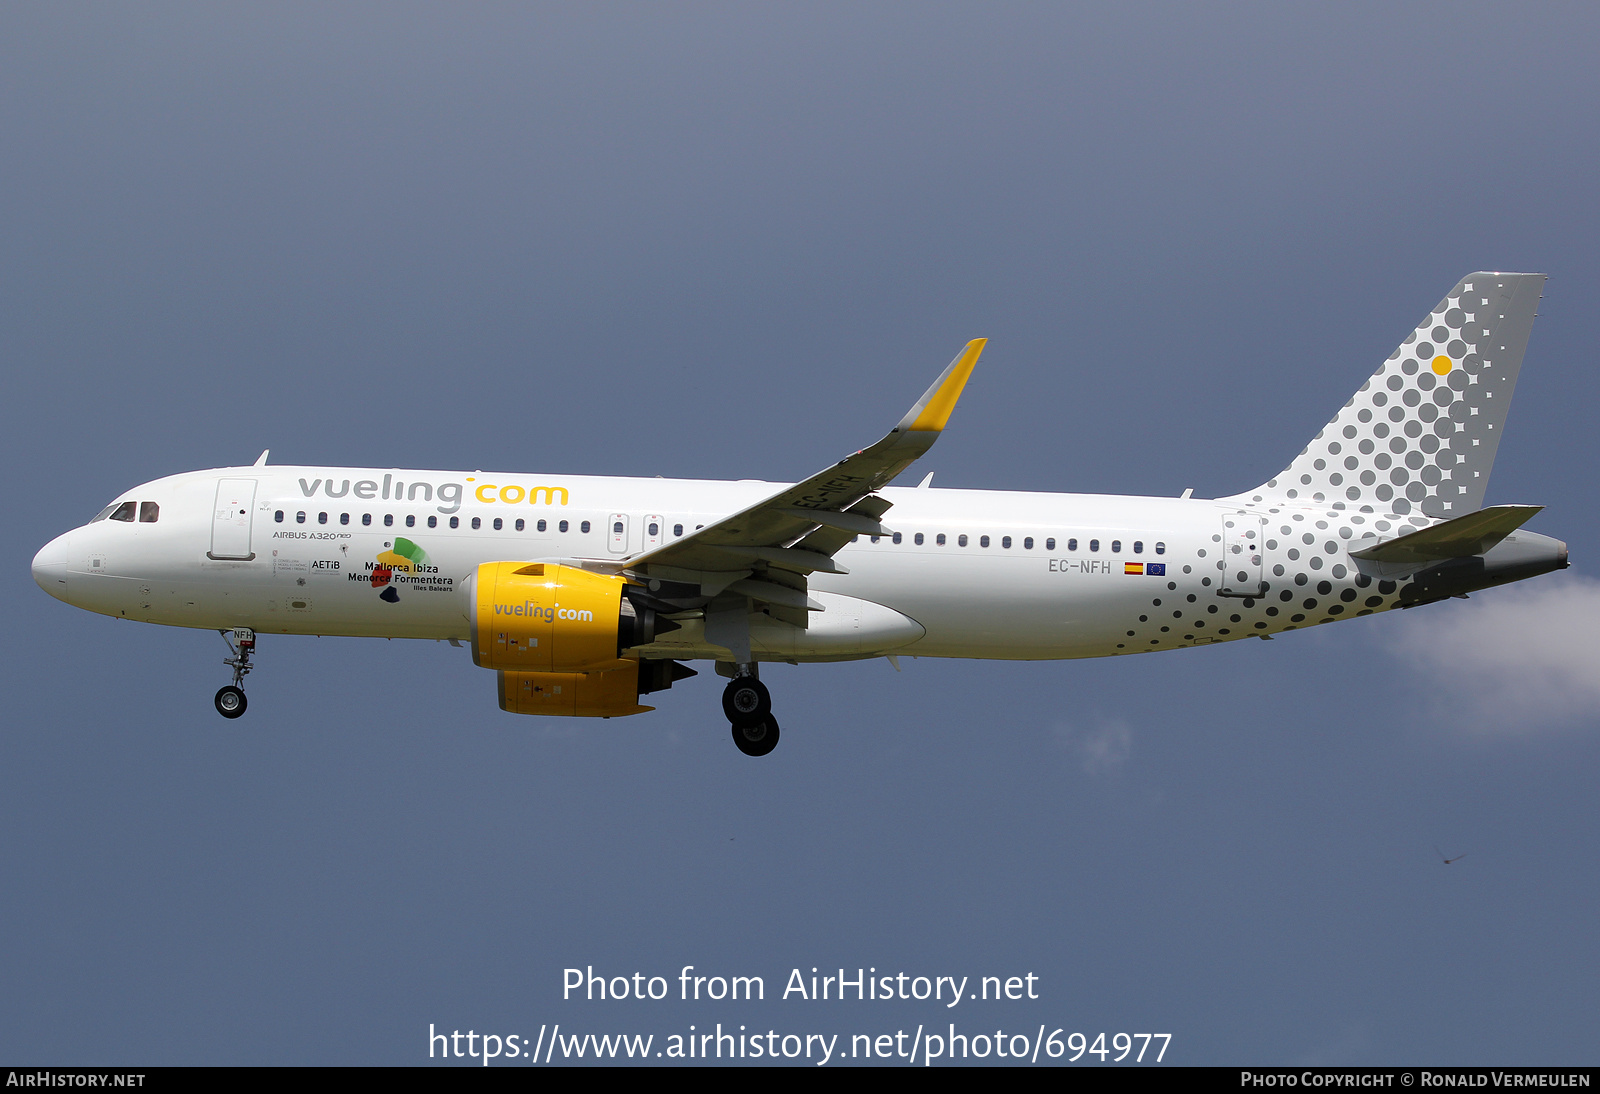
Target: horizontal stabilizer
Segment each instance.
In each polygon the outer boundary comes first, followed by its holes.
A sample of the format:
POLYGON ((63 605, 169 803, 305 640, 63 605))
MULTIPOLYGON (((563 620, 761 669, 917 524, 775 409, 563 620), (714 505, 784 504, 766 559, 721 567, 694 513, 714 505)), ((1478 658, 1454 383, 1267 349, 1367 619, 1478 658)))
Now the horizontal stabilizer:
POLYGON ((1490 507, 1351 553, 1352 557, 1386 563, 1415 563, 1483 555, 1542 510, 1543 506, 1501 505, 1490 507))

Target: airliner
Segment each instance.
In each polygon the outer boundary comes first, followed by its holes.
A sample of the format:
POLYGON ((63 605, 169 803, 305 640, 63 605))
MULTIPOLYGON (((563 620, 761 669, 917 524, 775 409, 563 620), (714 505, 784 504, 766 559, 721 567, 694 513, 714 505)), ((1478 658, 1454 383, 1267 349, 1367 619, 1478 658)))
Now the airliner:
POLYGON ((985 345, 970 341, 886 437, 797 484, 270 465, 265 451, 254 464, 174 475, 135 487, 41 549, 31 564, 36 583, 63 602, 119 619, 220 631, 233 681, 216 692, 215 709, 229 719, 246 712, 244 685, 263 634, 429 639, 470 646, 474 663, 494 673, 500 708, 514 714, 611 718, 654 710, 639 701, 697 673, 688 662, 710 662, 727 681, 721 701, 737 748, 751 757, 770 754, 781 733, 760 665, 906 656, 1035 660, 1131 655, 1255 638, 1450 598, 1567 567, 1566 544, 1522 528, 1541 506, 1483 503, 1544 281, 1544 275, 1478 272, 1462 279, 1282 472, 1250 491, 1215 499, 967 490, 891 485, 940 437, 985 345))

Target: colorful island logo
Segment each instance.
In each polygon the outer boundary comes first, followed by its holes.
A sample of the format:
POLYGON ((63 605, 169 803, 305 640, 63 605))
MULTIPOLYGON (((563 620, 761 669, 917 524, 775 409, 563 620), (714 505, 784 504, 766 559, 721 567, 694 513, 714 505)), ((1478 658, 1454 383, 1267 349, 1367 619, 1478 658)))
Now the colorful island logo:
POLYGON ((381 551, 374 564, 369 564, 370 573, 368 577, 372 586, 381 590, 380 599, 393 604, 399 600, 395 576, 397 572, 404 575, 436 573, 438 569, 429 564, 428 555, 419 545, 405 538, 396 538, 392 550, 381 551))

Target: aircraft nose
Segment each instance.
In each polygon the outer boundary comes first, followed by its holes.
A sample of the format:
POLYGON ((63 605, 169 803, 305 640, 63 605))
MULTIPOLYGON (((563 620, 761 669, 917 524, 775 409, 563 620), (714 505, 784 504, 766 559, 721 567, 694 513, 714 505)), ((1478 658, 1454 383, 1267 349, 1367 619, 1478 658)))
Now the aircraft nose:
POLYGON ((67 597, 68 565, 68 553, 65 536, 61 536, 45 545, 35 556, 32 563, 32 575, 37 584, 45 591, 58 599, 65 601, 67 597))

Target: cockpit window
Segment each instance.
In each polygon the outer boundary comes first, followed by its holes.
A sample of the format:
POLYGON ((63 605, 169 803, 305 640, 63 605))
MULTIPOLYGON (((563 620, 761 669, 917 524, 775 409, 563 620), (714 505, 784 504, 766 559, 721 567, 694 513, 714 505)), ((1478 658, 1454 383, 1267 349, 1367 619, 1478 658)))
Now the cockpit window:
POLYGON ((117 503, 113 503, 106 507, 96 516, 89 522, 92 523, 107 519, 113 511, 117 507, 117 503))
POLYGON ((126 501, 117 506, 110 516, 111 520, 130 522, 135 520, 136 503, 132 501, 126 501))
POLYGON ((151 502, 141 502, 139 508, 139 521, 142 523, 153 523, 158 521, 159 517, 159 507, 157 503, 151 502))

